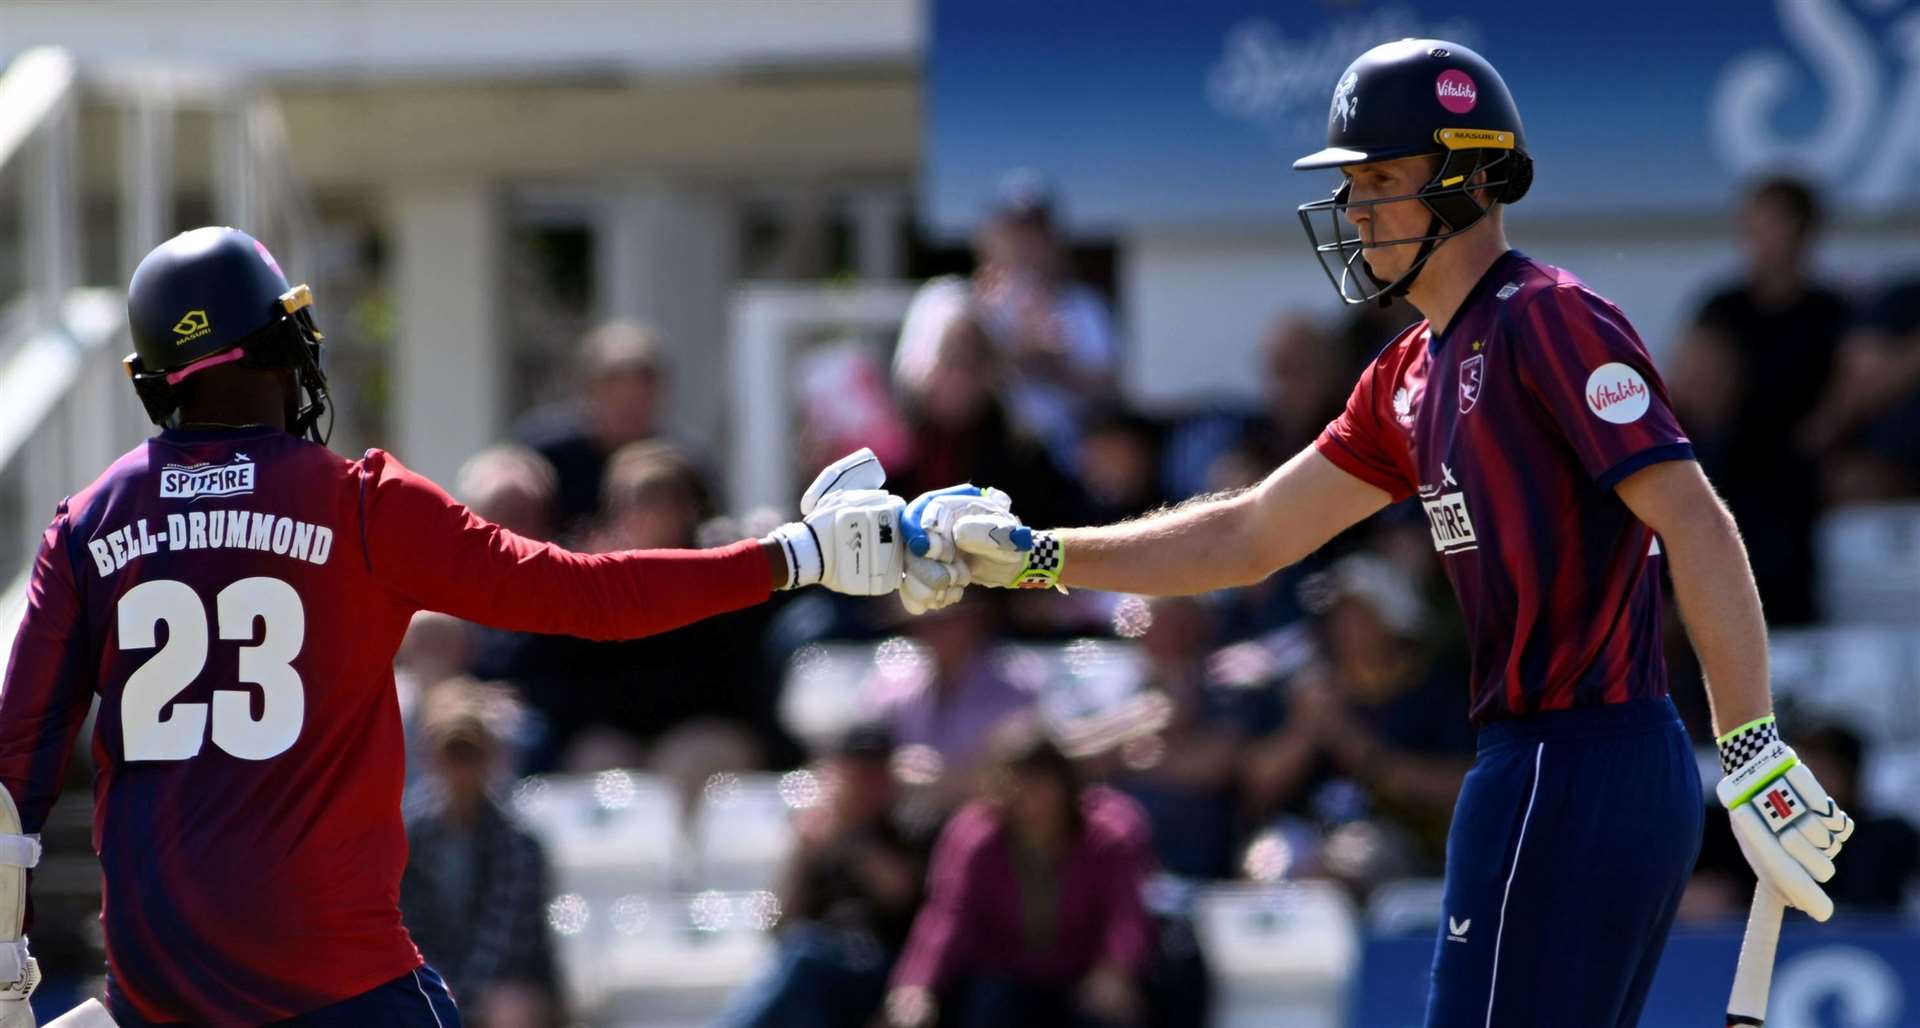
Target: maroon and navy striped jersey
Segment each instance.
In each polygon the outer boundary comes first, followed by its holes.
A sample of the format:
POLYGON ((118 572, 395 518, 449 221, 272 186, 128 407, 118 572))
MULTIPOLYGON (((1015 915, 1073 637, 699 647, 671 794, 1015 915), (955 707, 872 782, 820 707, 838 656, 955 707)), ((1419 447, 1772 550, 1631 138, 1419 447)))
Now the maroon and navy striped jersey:
POLYGON ((417 968, 421 959, 402 924, 397 900, 406 851, 400 804, 405 754, 391 661, 414 612, 425 608, 508 629, 615 639, 643 635, 765 599, 772 574, 758 542, 712 550, 579 555, 516 536, 479 518, 378 449, 353 462, 280 430, 166 431, 122 457, 95 482, 63 503, 42 540, 0 701, 0 775, 31 834, 43 825, 90 704, 96 697, 94 845, 102 863, 110 992, 145 1021, 219 1025, 260 1024, 293 1017, 366 991, 417 968))
POLYGON ((1613 491, 1619 482, 1649 464, 1693 458, 1647 350, 1623 314, 1569 273, 1509 250, 1489 268, 1440 335, 1423 320, 1400 333, 1362 375, 1344 410, 1315 444, 1332 463, 1400 500, 1417 495, 1425 509, 1433 541, 1463 609, 1471 650, 1471 712, 1477 725, 1543 711, 1665 696, 1657 540, 1613 491))

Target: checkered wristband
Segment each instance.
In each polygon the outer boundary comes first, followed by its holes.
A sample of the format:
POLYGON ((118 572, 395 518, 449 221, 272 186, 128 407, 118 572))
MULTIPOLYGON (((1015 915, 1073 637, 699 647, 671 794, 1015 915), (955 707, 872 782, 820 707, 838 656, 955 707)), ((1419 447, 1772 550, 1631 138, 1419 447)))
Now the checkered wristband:
POLYGON ((1066 589, 1058 583, 1064 564, 1063 546, 1052 532, 1034 531, 1031 538, 1032 543, 1024 566, 1011 584, 1012 588, 1027 589, 1053 588, 1064 593, 1066 589))
POLYGON ((1730 774, 1762 754, 1772 744, 1779 742, 1776 720, 1772 714, 1738 727, 1717 739, 1723 774, 1730 774))

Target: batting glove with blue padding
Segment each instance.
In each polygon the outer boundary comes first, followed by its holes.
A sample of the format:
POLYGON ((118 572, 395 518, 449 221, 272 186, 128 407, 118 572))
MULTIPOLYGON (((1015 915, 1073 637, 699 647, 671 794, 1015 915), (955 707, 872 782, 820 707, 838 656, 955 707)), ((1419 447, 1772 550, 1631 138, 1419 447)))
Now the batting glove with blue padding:
POLYGON ((1011 510, 1011 498, 1002 490, 961 485, 922 494, 907 505, 901 521, 909 552, 901 594, 904 607, 916 615, 957 602, 968 584, 1001 588, 1059 588, 1060 572, 1064 564, 1060 544, 1050 532, 1030 530, 1011 510))
POLYGON ((1729 810, 1737 842, 1760 883, 1819 922, 1830 919, 1834 904, 1818 884, 1830 880, 1834 873, 1833 859, 1854 830, 1854 821, 1834 802, 1791 748, 1780 740, 1774 718, 1770 715, 1721 736, 1718 740, 1724 776, 1717 788, 1718 798, 1729 810))

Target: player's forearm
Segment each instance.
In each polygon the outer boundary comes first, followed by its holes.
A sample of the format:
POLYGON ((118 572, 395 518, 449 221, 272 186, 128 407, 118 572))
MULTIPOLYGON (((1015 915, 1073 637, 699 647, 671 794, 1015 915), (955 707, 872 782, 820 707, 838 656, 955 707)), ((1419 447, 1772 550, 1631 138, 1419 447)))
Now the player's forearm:
POLYGON ((1717 502, 1712 507, 1669 527, 1660 539, 1670 567, 1678 608, 1702 667, 1717 736, 1771 712, 1766 628, 1746 551, 1732 518, 1717 502))
POLYGON ((1252 539, 1253 499, 1250 491, 1193 500, 1135 520, 1107 526, 1058 531, 1065 558, 1061 582, 1068 587, 1152 595, 1191 595, 1255 583, 1275 569, 1262 565, 1252 539))

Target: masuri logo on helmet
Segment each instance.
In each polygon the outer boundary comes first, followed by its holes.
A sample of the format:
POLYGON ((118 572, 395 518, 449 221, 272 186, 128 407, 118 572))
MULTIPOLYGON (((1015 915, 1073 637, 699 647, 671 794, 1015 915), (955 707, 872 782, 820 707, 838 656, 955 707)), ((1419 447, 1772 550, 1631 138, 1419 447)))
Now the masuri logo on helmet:
POLYGON ((211 330, 208 316, 204 310, 196 309, 186 312, 173 327, 173 332, 180 337, 174 340, 174 345, 178 346, 209 334, 211 330))

